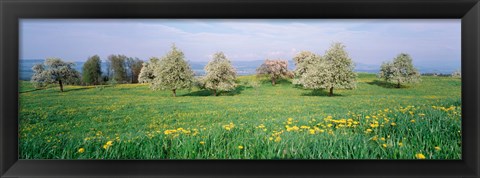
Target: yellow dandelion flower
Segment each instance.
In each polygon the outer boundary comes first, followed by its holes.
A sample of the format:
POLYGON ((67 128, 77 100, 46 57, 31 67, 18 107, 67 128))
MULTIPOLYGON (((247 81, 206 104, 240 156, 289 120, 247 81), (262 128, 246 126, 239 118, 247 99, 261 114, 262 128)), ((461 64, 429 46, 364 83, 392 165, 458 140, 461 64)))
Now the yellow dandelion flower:
POLYGON ((402 144, 404 143, 400 142, 397 144, 401 147, 404 145, 402 144))
POLYGON ((438 146, 437 146, 433 148, 436 148, 434 149, 438 151, 442 149, 438 146))
POLYGON ((273 137, 269 137, 269 140, 272 141, 273 139, 273 137))
POLYGON ((229 131, 235 127, 234 123, 232 122, 231 121, 228 125, 224 125, 223 128, 228 131, 229 131))
POLYGON ((328 133, 328 134, 333 135, 333 133, 334 135, 333 130, 329 130, 328 133))
POLYGON ((387 144, 382 144, 382 147, 387 148, 387 144))
POLYGON ((415 120, 411 119, 413 120, 410 120, 411 123, 415 123, 415 120))
POLYGON ((190 134, 192 132, 188 130, 182 130, 182 133, 186 134, 190 134))
POLYGON ((203 145, 206 143, 204 141, 200 141, 200 144, 203 145))
POLYGON ((393 123, 392 121, 391 126, 396 126, 397 125, 394 121, 393 123))
POLYGON ((78 151, 78 153, 82 153, 86 151, 85 150, 84 148, 79 148, 78 151))
POLYGON ((417 159, 425 159, 426 157, 421 153, 419 153, 415 155, 417 159))
POLYGON ((239 149, 241 150, 245 148, 241 145, 239 145, 238 148, 239 149))
POLYGON ((385 141, 385 138, 383 137, 380 139, 383 141, 385 141))
POLYGON ((371 117, 369 116, 365 116, 366 119, 369 119, 371 117))
POLYGON ((276 137, 275 140, 275 142, 280 142, 282 140, 281 137, 276 137))
POLYGON ((374 141, 378 140, 377 139, 377 136, 375 136, 371 139, 374 141))
POLYGON ((108 141, 107 143, 103 145, 104 150, 105 149, 109 149, 108 148, 113 145, 113 141, 108 141))
POLYGON ((177 132, 177 130, 165 130, 164 133, 166 135, 173 134, 177 132))
POLYGON ((310 129, 309 132, 309 134, 313 134, 311 135, 315 134, 315 130, 314 129, 310 129))
POLYGON ((367 134, 368 133, 374 131, 371 129, 366 129, 367 134))

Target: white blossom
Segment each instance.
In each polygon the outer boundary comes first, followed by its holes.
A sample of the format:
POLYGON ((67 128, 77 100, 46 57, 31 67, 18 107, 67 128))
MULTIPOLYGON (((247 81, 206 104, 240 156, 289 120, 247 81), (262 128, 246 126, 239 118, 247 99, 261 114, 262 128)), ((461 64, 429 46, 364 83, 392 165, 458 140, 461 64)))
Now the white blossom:
POLYGON ((357 75, 354 71, 354 64, 348 54, 345 50, 345 46, 340 43, 334 43, 326 53, 323 58, 318 57, 312 58, 312 62, 308 66, 307 70, 299 77, 298 84, 301 84, 304 88, 311 89, 325 89, 329 90, 329 96, 333 95, 333 88, 348 89, 352 89, 356 88, 356 79, 357 75))
POLYGON ((212 60, 207 64, 205 68, 206 74, 201 81, 203 82, 204 87, 213 91, 216 96, 218 91, 229 91, 234 90, 236 86, 237 86, 235 82, 236 78, 236 71, 234 67, 233 67, 231 63, 223 53, 224 52, 219 52, 214 54, 212 60))
POLYGON ((151 82, 150 88, 154 90, 171 90, 174 96, 176 96, 176 90, 183 89, 190 89, 194 82, 194 73, 191 68, 187 61, 185 61, 183 52, 179 50, 173 45, 171 51, 165 56, 156 64, 152 65, 153 69, 153 78, 151 82))
POLYGON ((412 59, 409 54, 404 53, 400 53, 396 58, 394 58, 392 62, 384 62, 381 66, 380 71, 378 75, 379 78, 382 78, 386 80, 384 81, 395 83, 397 88, 400 88, 401 84, 410 83, 416 83, 420 82, 420 74, 417 69, 413 66, 412 59))
POLYGON ((47 58, 43 64, 37 64, 32 67, 34 73, 31 79, 32 84, 37 88, 43 88, 49 84, 58 83, 62 92, 63 92, 63 84, 72 84, 79 81, 80 76, 79 72, 74 69, 73 67, 75 64, 71 62, 65 62, 58 58, 47 58))
POLYGON ((142 68, 139 75, 138 79, 139 83, 151 83, 154 78, 153 71, 154 66, 157 65, 158 65, 159 59, 155 57, 152 58, 148 61, 150 62, 145 62, 142 64, 142 68))

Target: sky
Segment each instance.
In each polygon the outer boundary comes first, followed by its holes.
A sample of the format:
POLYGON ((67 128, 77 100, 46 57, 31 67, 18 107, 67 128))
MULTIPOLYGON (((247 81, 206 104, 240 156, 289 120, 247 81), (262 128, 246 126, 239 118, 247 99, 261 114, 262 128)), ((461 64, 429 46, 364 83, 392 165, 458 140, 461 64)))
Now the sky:
POLYGON ((89 56, 98 55, 103 59, 112 54, 123 54, 130 57, 137 57, 143 60, 147 60, 152 57, 162 57, 168 52, 173 44, 183 51, 187 61, 209 61, 214 53, 222 50, 231 61, 246 61, 272 59, 282 59, 291 60, 299 51, 309 50, 322 56, 332 43, 339 42, 344 44, 349 55, 355 63, 370 64, 378 65, 385 61, 391 60, 400 53, 407 53, 411 55, 415 64, 424 65, 453 66, 460 67, 461 57, 461 19, 321 19, 144 19, 21 19, 20 24, 20 59, 44 59, 50 57, 56 57, 69 61, 85 61, 89 56))

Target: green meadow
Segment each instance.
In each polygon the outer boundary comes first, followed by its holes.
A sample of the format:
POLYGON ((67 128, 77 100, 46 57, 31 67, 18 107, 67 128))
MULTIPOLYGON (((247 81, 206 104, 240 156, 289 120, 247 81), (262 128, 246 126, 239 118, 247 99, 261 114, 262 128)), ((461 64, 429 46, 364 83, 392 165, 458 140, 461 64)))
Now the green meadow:
POLYGON ((147 84, 125 84, 98 86, 65 86, 65 92, 60 92, 58 85, 36 91, 28 81, 20 81, 19 92, 19 159, 26 159, 424 159, 461 159, 461 82, 459 78, 433 76, 422 76, 420 83, 401 88, 397 88, 376 78, 374 74, 360 73, 357 80, 357 88, 353 90, 334 90, 335 96, 329 97, 327 91, 318 91, 306 90, 294 85, 288 80, 281 80, 273 87, 268 80, 251 76, 242 76, 238 78, 236 90, 222 93, 218 96, 212 96, 210 91, 195 89, 177 91, 177 97, 171 97, 171 91, 152 91, 147 84))

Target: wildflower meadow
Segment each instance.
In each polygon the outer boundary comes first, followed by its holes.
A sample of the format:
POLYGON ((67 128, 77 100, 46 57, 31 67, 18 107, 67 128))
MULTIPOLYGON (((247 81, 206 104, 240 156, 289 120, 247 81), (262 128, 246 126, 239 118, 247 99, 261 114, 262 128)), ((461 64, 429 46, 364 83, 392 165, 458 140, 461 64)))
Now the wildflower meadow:
POLYGON ((65 85, 64 92, 59 92, 58 87, 50 87, 40 90, 35 89, 30 82, 20 80, 19 95, 19 159, 26 159, 461 159, 462 153, 461 106, 461 78, 438 76, 421 76, 422 82, 396 88, 394 84, 387 83, 377 78, 375 74, 358 73, 357 88, 353 90, 336 89, 333 97, 329 97, 328 91, 320 90, 307 90, 294 84, 288 79, 281 79, 272 85, 268 78, 253 76, 241 76, 237 78, 237 87, 231 91, 219 93, 217 97, 212 97, 210 91, 197 88, 176 91, 177 97, 172 97, 171 91, 152 91, 147 84, 127 84, 84 86, 65 85))

